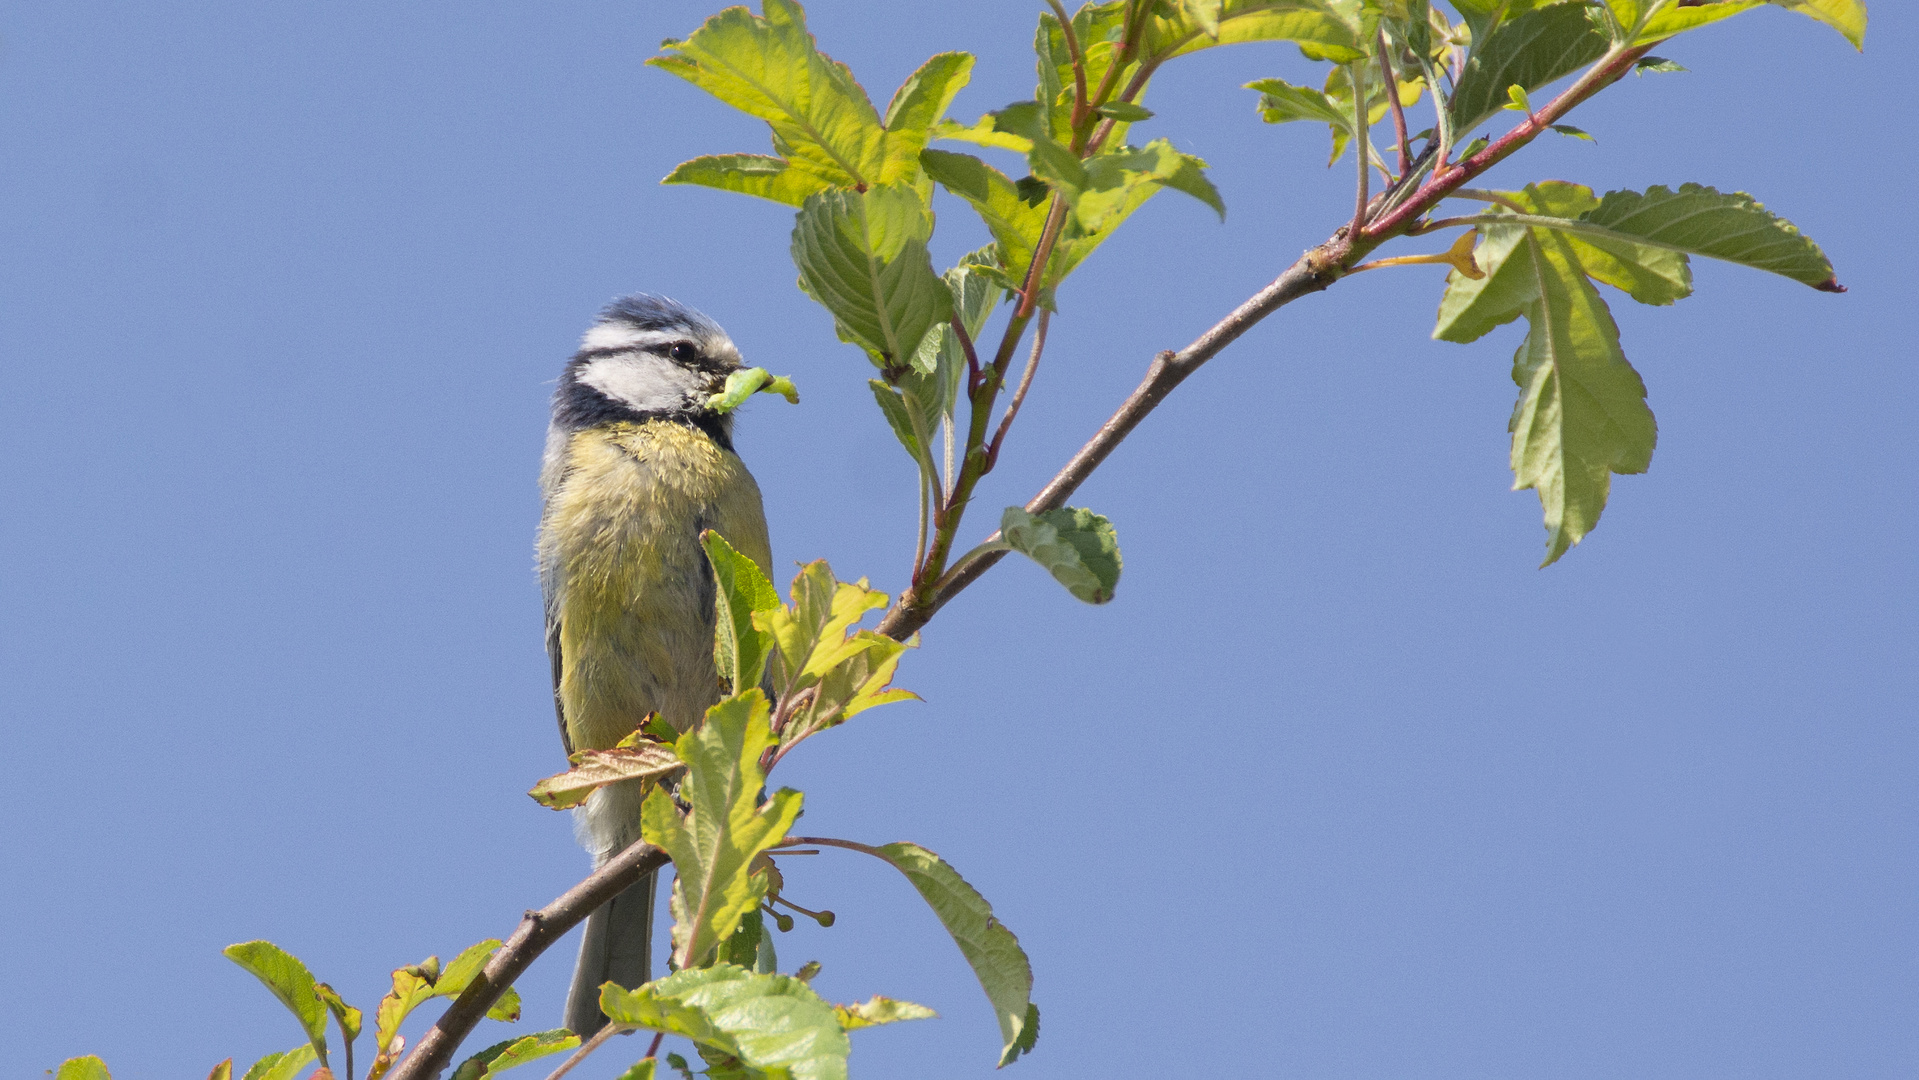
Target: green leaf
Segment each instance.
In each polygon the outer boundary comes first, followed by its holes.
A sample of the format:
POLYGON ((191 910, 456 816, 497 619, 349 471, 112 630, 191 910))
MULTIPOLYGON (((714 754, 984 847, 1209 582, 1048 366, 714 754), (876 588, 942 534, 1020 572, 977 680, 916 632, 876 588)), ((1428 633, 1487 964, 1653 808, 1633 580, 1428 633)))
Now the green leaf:
POLYGON ((1608 51, 1612 41, 1582 3, 1548 5, 1504 22, 1475 47, 1462 72, 1451 102, 1455 131, 1464 134, 1494 116, 1509 100, 1509 88, 1516 85, 1528 93, 1593 63, 1608 51))
MULTIPOLYGON (((911 370, 900 377, 897 384, 909 409, 928 433, 936 431, 945 419, 952 416, 961 394, 961 383, 969 367, 964 347, 949 323, 942 323, 929 332, 911 362, 911 370)), ((1006 292, 993 245, 969 254, 944 277, 967 335, 977 342, 990 315, 1006 292)))
POLYGON ((1653 15, 1635 40, 1635 44, 1651 43, 1768 5, 1781 7, 1801 13, 1834 28, 1857 48, 1862 50, 1867 24, 1867 10, 1861 0, 1717 0, 1692 6, 1669 7, 1653 15))
POLYGON ((578 1036, 566 1029, 554 1029, 500 1042, 466 1059, 453 1071, 451 1080, 481 1080, 546 1056, 576 1048, 582 1043, 578 1036))
POLYGON ((271 942, 256 940, 228 946, 223 952, 225 956, 253 975, 293 1013, 305 1032, 322 1066, 327 1064, 326 1028, 327 1012, 315 989, 316 981, 303 963, 271 942))
POLYGON ((1823 291, 1844 292, 1835 279, 1834 268, 1817 244, 1744 192, 1722 193, 1710 187, 1689 183, 1674 191, 1659 185, 1640 193, 1622 190, 1607 193, 1596 208, 1580 216, 1584 222, 1660 246, 1735 263, 1781 275, 1823 291))
POLYGON ((1550 129, 1565 136, 1585 141, 1597 143, 1596 139, 1586 131, 1575 126, 1563 124, 1552 124, 1550 129))
POLYGON ((55 1075, 55 1080, 112 1080, 103 1060, 97 1056, 89 1055, 69 1059, 63 1062, 55 1075))
POLYGON ((734 693, 761 685, 773 643, 771 635, 753 626, 753 613, 779 607, 779 595, 761 567, 737 550, 717 531, 707 530, 701 533, 701 541, 716 580, 716 669, 734 693))
POLYGON ((400 1048, 395 1045, 399 1027, 415 1008, 434 997, 433 980, 427 977, 429 973, 438 977, 438 959, 430 956, 426 962, 397 969, 392 972, 392 989, 380 1000, 375 1013, 375 1045, 378 1056, 369 1075, 376 1075, 381 1070, 382 1058, 389 1066, 400 1048))
POLYGON ((800 707, 790 715, 779 737, 782 749, 877 705, 916 698, 910 691, 889 687, 899 660, 910 645, 873 632, 852 629, 867 612, 886 607, 888 595, 868 588, 864 579, 855 583, 839 582, 822 560, 803 568, 791 585, 792 605, 758 615, 755 622, 773 633, 778 645, 772 680, 780 700, 800 700, 795 695, 806 694, 800 707))
POLYGON ((760 805, 764 776, 758 759, 776 740, 768 724, 770 709, 765 695, 756 687, 726 699, 707 710, 704 722, 681 737, 675 749, 689 770, 677 793, 691 808, 683 819, 672 796, 655 787, 642 806, 642 832, 646 840, 669 852, 675 865, 673 938, 678 968, 693 968, 735 931, 742 915, 758 906, 765 896, 766 878, 750 871, 753 858, 782 839, 801 810, 801 793, 783 788, 760 805))
POLYGON ((926 476, 937 472, 931 457, 931 448, 922 438, 929 433, 917 427, 913 413, 899 391, 879 380, 869 380, 869 385, 882 412, 895 436, 926 476))
POLYGON ((315 1060, 315 1052, 310 1043, 281 1053, 269 1054, 253 1064, 244 1075, 243 1080, 293 1080, 309 1064, 315 1060))
POLYGON ((649 1057, 637 1062, 620 1075, 616 1080, 656 1080, 657 1059, 649 1057))
POLYGON ((434 983, 434 996, 455 999, 467 988, 502 944, 501 940, 489 938, 481 941, 465 949, 446 965, 434 983))
POLYGON ((335 990, 325 983, 315 983, 316 993, 334 1018, 342 1033, 344 1039, 349 1046, 356 1040, 362 1029, 363 1017, 362 1011, 347 1004, 335 990))
POLYGON ((951 297, 943 281, 934 272, 925 246, 933 228, 932 215, 910 187, 895 184, 875 187, 864 193, 833 190, 809 197, 798 216, 792 239, 792 256, 800 271, 800 286, 832 313, 840 339, 863 347, 876 365, 886 370, 909 360, 929 328, 951 316, 951 297))
POLYGON ((1608 496, 1611 473, 1642 473, 1649 466, 1656 438, 1656 424, 1645 402, 1645 386, 1620 349, 1617 329, 1606 306, 1580 270, 1576 256, 1560 235, 1543 230, 1528 230, 1528 241, 1540 284, 1540 295, 1527 315, 1532 328, 1514 359, 1514 379, 1522 391, 1511 421, 1515 490, 1533 488, 1539 493, 1549 534, 1545 566, 1581 540, 1597 523, 1608 496))
POLYGON ((601 1008, 612 1021, 685 1037, 767 1074, 797 1080, 845 1080, 850 1046, 831 1006, 799 979, 775 974, 757 974, 735 965, 720 964, 707 968, 682 970, 631 992, 611 983, 602 990, 601 1008))
POLYGON ((922 165, 930 176, 952 193, 967 201, 979 215, 993 237, 1000 266, 1017 280, 1023 277, 1032 260, 1047 214, 1044 205, 1034 206, 1022 197, 1014 181, 992 166, 972 155, 928 149, 921 154, 922 165))
POLYGON ((1013 933, 993 916, 991 905, 949 865, 928 849, 902 841, 875 849, 908 878, 957 944, 981 984, 995 1012, 1004 1044, 999 1064, 1003 1067, 1031 1048, 1037 1033, 1037 1010, 1030 1000, 1032 977, 1030 964, 1013 933))
POLYGON ((1624 281, 1659 296, 1672 289, 1671 264, 1644 266, 1632 245, 1612 242, 1604 250, 1586 242, 1594 238, 1531 225, 1591 209, 1595 202, 1588 188, 1554 182, 1503 195, 1532 213, 1513 216, 1530 224, 1480 226, 1485 240, 1475 254, 1487 277, 1476 281, 1451 273, 1435 337, 1467 341, 1523 313, 1530 329, 1514 360, 1513 376, 1521 392, 1510 423, 1515 489, 1533 488, 1539 494, 1548 535, 1546 565, 1558 559, 1596 526, 1609 494, 1610 474, 1645 472, 1656 442, 1656 424, 1645 402, 1645 387, 1621 351, 1616 324, 1587 275, 1631 273, 1624 281))
POLYGON ((928 194, 917 156, 955 94, 968 82, 974 59, 965 53, 942 53, 931 58, 896 91, 883 122, 848 68, 819 52, 805 26, 803 10, 790 0, 765 0, 762 17, 732 7, 709 19, 684 42, 668 41, 663 46, 670 54, 647 62, 690 81, 727 103, 770 124, 776 156, 725 155, 695 159, 678 167, 665 182, 698 184, 750 194, 797 206, 813 193, 833 189, 862 189, 895 182, 928 194))
POLYGON ((1082 508, 1060 508, 1035 516, 1016 506, 1007 508, 1002 518, 1001 533, 1004 547, 1030 556, 1078 598, 1088 603, 1101 604, 1111 600, 1121 571, 1121 558, 1115 533, 1109 519, 1082 508))
POLYGON ((1676 73, 1690 70, 1676 62, 1666 58, 1648 55, 1635 62, 1635 75, 1640 76, 1647 72, 1660 73, 1676 73))
POLYGON ((1219 5, 1216 26, 1185 2, 1176 15, 1166 6, 1155 6, 1142 34, 1142 52, 1160 62, 1219 45, 1268 41, 1293 41, 1309 59, 1345 63, 1361 60, 1367 55, 1361 23, 1339 16, 1334 4, 1311 0, 1231 0, 1219 5))
POLYGON ((1278 124, 1299 121, 1314 121, 1345 129, 1350 135, 1353 114, 1351 108, 1341 108, 1324 92, 1309 87, 1297 86, 1276 78, 1267 78, 1244 84, 1245 88, 1260 92, 1262 96, 1258 106, 1263 120, 1268 123, 1278 124))
POLYGON ((912 182, 920 175, 919 156, 955 95, 969 80, 975 58, 968 53, 951 52, 934 55, 901 85, 889 106, 884 122, 886 131, 879 183, 912 182))
POLYGON ((232 1059, 228 1058, 215 1066, 209 1075, 208 1080, 232 1080, 232 1059))
POLYGON ((937 1018, 937 1013, 930 1008, 913 1003, 875 996, 866 1001, 849 1005, 834 1005, 833 1009, 842 1028, 848 1032, 867 1027, 920 1019, 937 1018))
POLYGON ((811 194, 835 186, 836 176, 826 176, 794 165, 783 158, 751 154, 704 155, 681 163, 660 183, 698 185, 750 195, 797 207, 811 194))
POLYGON ((820 53, 806 29, 801 6, 789 0, 763 0, 764 16, 754 16, 743 7, 728 8, 706 20, 687 40, 663 43, 670 54, 646 62, 690 82, 737 109, 766 121, 773 129, 775 145, 796 169, 838 187, 866 186, 880 181, 884 131, 870 100, 846 67, 820 53))
POLYGON ((1099 106, 1096 111, 1099 115, 1127 123, 1135 123, 1145 121, 1155 115, 1152 111, 1134 103, 1121 101, 1114 101, 1099 106))

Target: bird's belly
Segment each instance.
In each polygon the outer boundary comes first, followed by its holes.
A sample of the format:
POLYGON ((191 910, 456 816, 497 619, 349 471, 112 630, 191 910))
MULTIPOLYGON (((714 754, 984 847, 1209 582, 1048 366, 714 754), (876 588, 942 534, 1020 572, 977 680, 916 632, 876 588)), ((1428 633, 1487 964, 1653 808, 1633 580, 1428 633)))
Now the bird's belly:
POLYGON ((714 586, 698 536, 704 527, 722 528, 741 516, 734 506, 750 503, 752 521, 763 548, 764 527, 757 488, 736 457, 682 426, 650 425, 608 432, 584 432, 574 440, 566 477, 549 499, 540 552, 556 602, 562 660, 558 693, 574 749, 611 747, 655 713, 681 731, 692 726, 719 696, 720 682, 713 662, 714 586))

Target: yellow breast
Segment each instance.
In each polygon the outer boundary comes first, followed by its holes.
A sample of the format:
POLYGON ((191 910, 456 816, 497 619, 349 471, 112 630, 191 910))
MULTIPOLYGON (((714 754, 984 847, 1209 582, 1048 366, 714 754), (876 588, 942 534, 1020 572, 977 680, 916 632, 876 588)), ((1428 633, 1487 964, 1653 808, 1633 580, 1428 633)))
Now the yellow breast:
POLYGON ((771 561, 760 491, 738 457, 695 428, 669 421, 647 421, 584 430, 569 436, 549 480, 538 551, 560 642, 558 697, 574 749, 611 747, 655 711, 681 731, 691 726, 719 696, 720 684, 713 662, 713 580, 698 538, 702 529, 715 528, 764 569, 771 561))

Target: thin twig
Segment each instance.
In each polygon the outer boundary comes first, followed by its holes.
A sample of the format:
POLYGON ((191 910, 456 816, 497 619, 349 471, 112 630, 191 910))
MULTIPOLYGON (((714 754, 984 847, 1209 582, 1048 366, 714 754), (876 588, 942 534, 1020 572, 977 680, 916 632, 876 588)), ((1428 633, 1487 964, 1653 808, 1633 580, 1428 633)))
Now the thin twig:
POLYGON ((1384 88, 1389 102, 1397 140, 1398 176, 1404 177, 1410 169, 1411 157, 1407 125, 1399 98, 1397 80, 1393 69, 1394 65, 1388 55, 1387 42, 1383 22, 1377 29, 1377 45, 1384 88))
POLYGON ((1657 42, 1628 48, 1614 47, 1554 100, 1477 153, 1454 165, 1435 169, 1431 181, 1412 199, 1368 224, 1365 230, 1367 240, 1382 240, 1399 233, 1448 194, 1505 159, 1562 118, 1568 112, 1620 78, 1657 42))
POLYGON ((431 1080, 445 1070, 455 1050, 499 998, 539 955, 604 903, 645 876, 668 863, 666 852, 642 842, 635 842, 541 910, 528 912, 506 942, 496 951, 481 972, 399 1064, 388 1075, 386 1080, 431 1080))
POLYGON ((994 436, 988 445, 988 469, 997 462, 1002 444, 1019 411, 1032 382, 1046 342, 1051 311, 1040 310, 1035 331, 1035 339, 1027 362, 1018 385, 1008 405, 994 436))
POLYGON ((608 1023, 584 1043, 546 1078, 546 1080, 560 1080, 579 1063, 613 1037, 635 1029, 631 1026, 612 1023, 608 1023))
POLYGON ((1362 66, 1356 63, 1348 67, 1355 103, 1355 140, 1358 163, 1358 176, 1355 213, 1348 234, 1356 239, 1365 227, 1369 198, 1370 164, 1369 159, 1370 143, 1367 106, 1365 97, 1362 66))
MULTIPOLYGON (((1061 26, 1075 80, 1075 98, 1071 121, 1072 129, 1077 133, 1089 108, 1084 59, 1072 25, 1072 20, 1059 0, 1047 0, 1061 26)), ((1052 103, 1042 103, 1050 108, 1052 103)))
POLYGON ((658 1031, 655 1035, 649 1046, 648 1050, 644 1057, 648 1059, 655 1058, 665 1036, 665 1031, 658 1031))

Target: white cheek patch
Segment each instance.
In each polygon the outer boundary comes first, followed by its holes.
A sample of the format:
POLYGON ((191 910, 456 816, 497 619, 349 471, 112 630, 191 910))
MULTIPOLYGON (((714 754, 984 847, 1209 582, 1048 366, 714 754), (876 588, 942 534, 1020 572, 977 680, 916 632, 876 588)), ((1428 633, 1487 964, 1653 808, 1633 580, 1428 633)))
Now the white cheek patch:
POLYGON ((580 351, 594 351, 610 349, 643 348, 684 338, 683 334, 654 330, 643 330, 617 322, 607 322, 596 325, 583 336, 580 351))
POLYGON ((592 359, 579 371, 578 381, 617 401, 643 412, 671 411, 685 408, 693 403, 706 378, 664 358, 640 352, 592 359))

